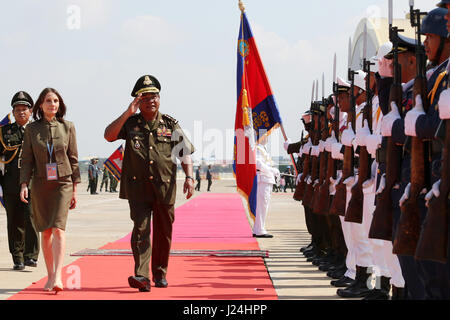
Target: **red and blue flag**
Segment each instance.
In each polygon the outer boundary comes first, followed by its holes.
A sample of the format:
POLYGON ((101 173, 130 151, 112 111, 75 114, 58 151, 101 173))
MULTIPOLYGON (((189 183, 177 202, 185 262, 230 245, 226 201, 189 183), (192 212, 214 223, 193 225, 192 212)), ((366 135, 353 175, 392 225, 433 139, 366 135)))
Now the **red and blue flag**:
POLYGON ((255 218, 256 210, 257 178, 256 171, 256 143, 265 136, 269 135, 273 130, 281 125, 281 120, 275 99, 268 80, 248 21, 244 11, 241 15, 241 24, 239 33, 237 53, 237 105, 235 123, 234 158, 233 168, 236 179, 238 192, 248 201, 248 205, 252 218, 255 218))
POLYGON ((113 176, 117 181, 120 181, 121 175, 121 171, 123 159, 124 150, 122 144, 118 149, 116 149, 112 155, 106 160, 105 159, 104 165, 106 168, 113 176))

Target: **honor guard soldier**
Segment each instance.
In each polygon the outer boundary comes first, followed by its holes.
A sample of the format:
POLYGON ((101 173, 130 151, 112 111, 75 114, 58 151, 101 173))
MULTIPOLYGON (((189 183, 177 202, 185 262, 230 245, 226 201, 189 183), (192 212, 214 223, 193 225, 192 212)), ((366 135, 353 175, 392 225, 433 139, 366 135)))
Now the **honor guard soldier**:
POLYGON ((0 152, 3 158, 4 172, 1 178, 1 183, 3 190, 5 207, 7 216, 7 222, 9 249, 13 259, 14 265, 13 270, 23 270, 26 266, 37 267, 37 261, 39 253, 39 235, 36 231, 32 219, 31 206, 22 202, 19 197, 20 189, 19 177, 20 171, 19 155, 21 151, 23 137, 23 133, 31 115, 31 110, 33 106, 33 100, 27 92, 23 91, 19 91, 13 96, 11 104, 16 122, 1 127, 0 142, 0 152))
POLYGON ((134 223, 131 241, 131 245, 135 263, 134 276, 130 276, 128 280, 130 287, 139 289, 140 292, 150 291, 149 268, 150 257, 153 280, 156 287, 168 287, 166 278, 172 235, 172 226, 174 219, 174 206, 176 195, 176 174, 177 168, 176 157, 181 161, 181 165, 186 175, 183 190, 188 199, 194 194, 194 184, 192 160, 190 155, 194 152, 194 148, 183 132, 177 120, 168 115, 159 112, 161 86, 158 80, 150 75, 145 75, 138 79, 131 94, 135 98, 124 113, 107 127, 105 131, 105 139, 110 142, 120 139, 126 140, 126 144, 123 162, 119 197, 128 200, 130 208, 130 216, 134 223), (153 214, 153 249, 150 243, 150 222, 153 214), (136 113, 139 108, 140 113, 136 113))
MULTIPOLYGON (((431 165, 425 174, 430 177, 430 181, 431 185, 435 184, 440 178, 440 173, 442 150, 442 145, 435 136, 441 120, 439 116, 438 103, 441 93, 447 89, 447 81, 448 59, 450 52, 450 41, 447 37, 448 33, 447 28, 447 22, 445 18, 448 14, 448 10, 443 8, 436 8, 429 12, 427 16, 423 19, 420 32, 426 36, 424 43, 425 49, 428 59, 434 68, 429 71, 428 86, 428 97, 416 98, 416 102, 415 107, 406 114, 404 122, 404 133, 409 136, 416 137, 424 141, 431 141, 431 165), (429 100, 429 107, 425 113, 422 104, 425 99, 429 100)), ((433 261, 423 259, 418 261, 420 261, 421 271, 420 276, 425 288, 425 299, 450 299, 450 286, 448 265, 433 261)), ((427 211, 424 199, 420 198, 421 223, 423 222, 427 211)), ((409 187, 407 187, 403 196, 400 202, 405 201, 409 196, 409 187)))

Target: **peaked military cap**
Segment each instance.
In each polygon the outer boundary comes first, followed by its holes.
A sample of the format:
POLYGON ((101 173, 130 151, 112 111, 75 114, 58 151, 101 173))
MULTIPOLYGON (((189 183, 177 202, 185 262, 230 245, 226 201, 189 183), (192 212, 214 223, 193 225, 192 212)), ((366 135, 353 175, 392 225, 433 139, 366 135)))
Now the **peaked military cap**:
MULTIPOLYGON (((412 39, 399 34, 398 35, 398 53, 401 53, 409 51, 414 53, 415 51, 416 45, 417 43, 416 39, 412 39)), ((387 59, 392 59, 394 54, 394 47, 390 52, 385 55, 386 60, 387 59)))
POLYGON ((138 79, 132 91, 131 96, 134 97, 138 96, 139 94, 146 93, 159 93, 161 90, 161 86, 159 82, 154 76, 150 75, 144 75, 138 79))
POLYGON ((11 106, 14 108, 17 105, 25 105, 29 107, 30 108, 32 108, 34 104, 33 100, 30 95, 27 92, 23 91, 18 91, 13 97, 11 102, 11 106))
POLYGON ((443 0, 439 2, 436 6, 443 8, 446 8, 446 5, 449 4, 450 4, 450 0, 443 0))

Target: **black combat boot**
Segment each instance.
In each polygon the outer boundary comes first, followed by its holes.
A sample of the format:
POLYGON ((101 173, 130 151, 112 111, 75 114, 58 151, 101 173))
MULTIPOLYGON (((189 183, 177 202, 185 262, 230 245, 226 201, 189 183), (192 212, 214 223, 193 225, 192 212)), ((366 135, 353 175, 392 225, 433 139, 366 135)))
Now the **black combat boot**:
POLYGON ((397 287, 393 285, 392 288, 392 295, 391 300, 407 300, 407 292, 405 288, 403 288, 397 287))
POLYGON ((337 290, 337 294, 341 297, 348 298, 359 298, 364 297, 372 291, 368 288, 367 281, 369 277, 371 275, 367 273, 367 267, 356 266, 356 275, 355 282, 346 288, 337 290))
POLYGON ((380 285, 380 289, 376 288, 372 290, 371 291, 367 296, 365 296, 363 300, 389 300, 390 284, 390 278, 382 276, 381 275, 380 285))

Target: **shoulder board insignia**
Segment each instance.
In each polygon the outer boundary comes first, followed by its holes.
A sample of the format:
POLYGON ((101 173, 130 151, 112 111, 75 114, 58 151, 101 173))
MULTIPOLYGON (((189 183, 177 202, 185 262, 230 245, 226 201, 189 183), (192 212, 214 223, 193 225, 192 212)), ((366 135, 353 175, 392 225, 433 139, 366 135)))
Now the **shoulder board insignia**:
POLYGON ((177 120, 170 116, 166 114, 163 114, 162 116, 164 119, 174 123, 174 124, 178 123, 178 120, 177 120))

